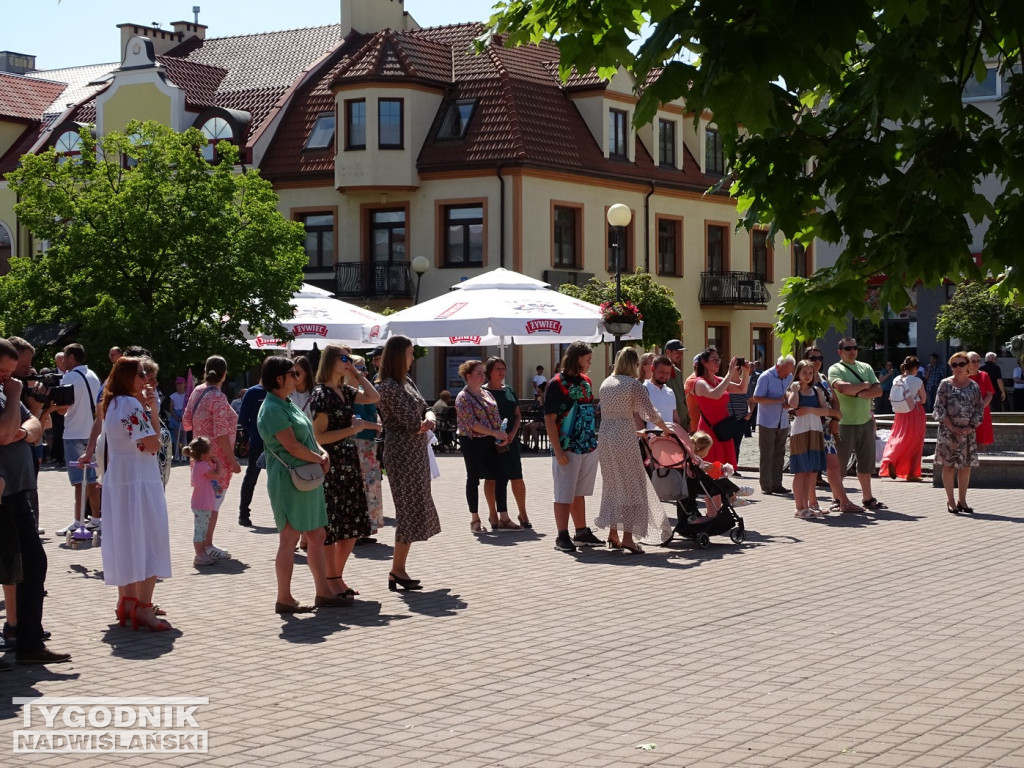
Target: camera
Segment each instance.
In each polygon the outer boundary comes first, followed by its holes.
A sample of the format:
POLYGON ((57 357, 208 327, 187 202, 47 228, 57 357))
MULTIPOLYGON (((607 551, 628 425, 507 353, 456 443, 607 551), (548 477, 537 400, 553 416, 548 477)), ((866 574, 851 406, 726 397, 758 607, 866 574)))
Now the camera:
POLYGON ((53 404, 55 406, 60 407, 73 405, 75 401, 73 385, 62 385, 63 374, 50 372, 45 370, 37 374, 31 374, 23 378, 23 383, 38 382, 40 388, 33 388, 29 395, 36 401, 45 405, 53 404))
POLYGON ((736 364, 738 368, 743 368, 746 364, 746 360, 742 357, 738 357, 737 360, 736 364))

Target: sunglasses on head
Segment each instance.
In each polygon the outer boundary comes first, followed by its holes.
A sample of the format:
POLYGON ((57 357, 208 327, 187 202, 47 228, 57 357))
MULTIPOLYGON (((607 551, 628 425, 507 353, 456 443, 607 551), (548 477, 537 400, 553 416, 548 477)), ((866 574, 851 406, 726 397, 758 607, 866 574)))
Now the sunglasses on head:
POLYGON ((844 346, 841 348, 845 351, 859 351, 859 346, 844 346))
POLYGON ((958 368, 965 367, 969 364, 965 361, 962 361, 958 362, 949 363, 952 368, 958 368))
POLYGON ((824 356, 820 355, 812 355, 807 357, 808 360, 813 362, 814 361, 822 361, 824 356))

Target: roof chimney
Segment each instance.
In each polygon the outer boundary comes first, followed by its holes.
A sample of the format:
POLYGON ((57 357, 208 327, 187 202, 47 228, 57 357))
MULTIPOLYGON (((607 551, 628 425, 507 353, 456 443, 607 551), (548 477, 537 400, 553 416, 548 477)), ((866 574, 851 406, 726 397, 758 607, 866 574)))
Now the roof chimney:
POLYGON ((15 74, 25 74, 36 70, 36 57, 32 55, 23 54, 10 51, 0 51, 0 71, 15 74))
MULTIPOLYGON (((197 37, 201 40, 205 40, 207 26, 199 24, 198 21, 194 22, 182 21, 176 21, 171 24, 174 31, 182 36, 182 41, 187 40, 193 37, 197 37)), ((195 16, 198 20, 198 11, 195 16)), ((198 5, 193 9, 197 11, 198 5)))
MULTIPOLYGON (((161 55, 166 53, 188 38, 199 34, 195 32, 187 34, 183 31, 161 29, 158 24, 148 25, 127 23, 116 25, 121 32, 121 52, 123 60, 128 43, 133 37, 140 36, 152 39, 155 55, 161 55)), ((190 22, 176 22, 175 24, 183 23, 192 26, 190 22)), ((204 34, 206 27, 202 27, 204 34)))
POLYGON ((404 9, 403 0, 340 0, 341 37, 345 39, 352 30, 362 33, 375 33, 385 29, 402 30, 419 28, 418 24, 404 9))

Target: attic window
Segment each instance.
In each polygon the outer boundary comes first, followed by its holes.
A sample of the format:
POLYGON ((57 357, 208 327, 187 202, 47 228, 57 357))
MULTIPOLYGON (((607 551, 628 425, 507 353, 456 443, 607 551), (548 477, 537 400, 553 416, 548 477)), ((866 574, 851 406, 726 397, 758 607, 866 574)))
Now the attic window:
POLYGON ((82 139, 80 134, 73 130, 68 130, 59 136, 55 142, 54 147, 62 162, 71 157, 79 157, 81 154, 82 139))
POLYGON ((216 145, 221 141, 232 141, 234 138, 232 127, 227 120, 221 117, 213 117, 205 122, 200 129, 207 140, 207 144, 202 151, 204 157, 208 162, 213 163, 218 160, 216 149, 216 145))
POLYGON ((332 145, 334 138, 336 122, 334 112, 319 115, 316 119, 315 123, 305 147, 306 150, 326 149, 332 145))
POLYGON ((452 104, 447 112, 437 135, 437 139, 456 139, 464 137, 470 120, 475 109, 476 100, 459 100, 452 104))

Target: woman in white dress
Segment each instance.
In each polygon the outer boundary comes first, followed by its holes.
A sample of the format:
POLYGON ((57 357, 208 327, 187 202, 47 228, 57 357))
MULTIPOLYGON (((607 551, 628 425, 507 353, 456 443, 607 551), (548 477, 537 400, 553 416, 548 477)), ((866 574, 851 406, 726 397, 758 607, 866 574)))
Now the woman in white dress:
POLYGON ((119 623, 123 626, 130 620, 134 630, 143 625, 153 631, 168 630, 170 625, 156 616, 152 602, 153 592, 157 579, 171 577, 169 537, 167 511, 157 454, 160 448, 158 406, 155 388, 147 384, 142 359, 122 356, 116 361, 100 406, 103 415, 107 465, 103 485, 103 506, 105 515, 102 557, 105 583, 118 586, 120 594, 117 610, 119 623))
POLYGON ((611 376, 600 386, 601 423, 597 450, 602 477, 602 494, 600 512, 595 522, 598 527, 612 529, 609 536, 609 547, 622 549, 634 554, 642 554, 643 549, 635 542, 646 538, 664 540, 671 531, 661 503, 645 473, 638 443, 635 416, 654 423, 667 434, 667 426, 651 402, 648 391, 637 378, 641 358, 633 347, 626 347, 617 355, 611 376), (622 539, 616 542, 615 529, 622 530, 622 539))

